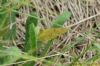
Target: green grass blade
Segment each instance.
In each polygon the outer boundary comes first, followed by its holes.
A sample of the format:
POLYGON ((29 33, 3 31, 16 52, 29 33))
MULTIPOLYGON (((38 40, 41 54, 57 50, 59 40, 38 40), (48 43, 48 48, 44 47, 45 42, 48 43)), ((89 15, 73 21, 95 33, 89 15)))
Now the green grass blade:
POLYGON ((0 12, 0 29, 4 28, 8 23, 7 20, 8 22, 9 18, 8 14, 5 9, 1 9, 0 12))
POLYGON ((15 19, 16 17, 14 12, 8 12, 7 9, 3 8, 1 9, 0 10, 0 37, 3 37, 3 39, 10 39, 15 38, 16 34, 16 24, 12 24, 14 23, 15 21, 15 19), (11 24, 13 25, 11 26, 13 27, 9 28, 11 25, 10 24, 11 24))
POLYGON ((9 31, 8 32, 4 37, 4 39, 12 40, 12 39, 16 38, 16 22, 15 21, 16 17, 15 14, 17 13, 11 12, 13 13, 9 14, 9 19, 8 17, 9 20, 8 21, 9 25, 8 23, 9 27, 9 31))

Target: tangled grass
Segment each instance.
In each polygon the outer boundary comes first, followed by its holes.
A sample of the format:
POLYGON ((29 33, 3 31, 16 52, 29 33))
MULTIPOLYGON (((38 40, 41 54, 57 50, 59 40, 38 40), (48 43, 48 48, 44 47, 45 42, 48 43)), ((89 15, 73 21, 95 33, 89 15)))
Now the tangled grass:
MULTIPOLYGON (((45 58, 52 57, 52 59, 54 62, 55 63, 50 66, 58 66, 59 63, 59 66, 66 66, 70 63, 72 64, 79 63, 77 64, 82 63, 84 66, 84 63, 95 62, 100 62, 100 56, 99 58, 100 52, 99 53, 100 45, 100 0, 32 0, 32 7, 34 8, 27 7, 29 6, 24 6, 19 10, 19 14, 17 16, 17 36, 16 45, 22 48, 24 48, 23 45, 25 41, 25 27, 27 16, 28 15, 30 15, 30 12, 33 10, 37 12, 39 21, 39 25, 41 28, 41 30, 43 30, 47 28, 50 28, 52 20, 54 20, 56 17, 57 16, 62 13, 66 10, 71 12, 72 15, 71 16, 69 20, 64 23, 63 27, 68 28, 69 28, 69 32, 59 37, 54 40, 52 45, 48 50, 47 55, 46 53, 45 58)), ((36 63, 38 64, 39 62, 39 65, 41 61, 40 61, 36 63)), ((42 66, 46 66, 48 65, 44 65, 42 66)))
MULTIPOLYGON (((58 38, 53 41, 52 50, 47 53, 47 55, 58 54, 53 60, 54 60, 55 64, 52 65, 55 66, 58 64, 62 63, 64 64, 60 66, 66 66, 67 63, 71 62, 73 63, 77 61, 78 63, 83 62, 91 58, 93 59, 96 54, 96 51, 94 50, 90 50, 91 47, 95 44, 100 44, 100 21, 99 23, 100 19, 99 20, 100 16, 100 0, 32 0, 33 5, 34 9, 38 14, 39 18, 39 25, 42 29, 42 30, 50 27, 52 20, 54 20, 56 16, 60 14, 64 11, 67 10, 71 12, 72 14, 70 20, 66 21, 63 27, 68 28, 69 28, 69 32, 66 34, 65 34, 58 38), (59 55, 60 53, 62 56, 59 55), (87 49, 88 48, 90 49, 87 49), (80 55, 81 54, 83 55, 80 55), (62 60, 61 58, 62 57, 62 60)), ((18 38, 17 36, 18 41, 17 44, 23 44, 25 30, 23 24, 24 26, 26 17, 22 17, 22 15, 20 15, 21 21, 18 21, 18 38)), ((29 13, 31 9, 28 7, 24 7, 20 10, 25 14, 29 14, 29 13)))

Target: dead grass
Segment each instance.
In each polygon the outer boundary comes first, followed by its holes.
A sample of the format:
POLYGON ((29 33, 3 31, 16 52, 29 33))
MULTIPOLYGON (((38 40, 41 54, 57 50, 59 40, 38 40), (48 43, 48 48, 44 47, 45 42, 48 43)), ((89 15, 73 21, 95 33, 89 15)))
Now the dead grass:
MULTIPOLYGON (((36 11, 37 12, 40 19, 39 20, 39 25, 42 29, 49 28, 53 19, 55 19, 55 17, 61 13, 66 10, 70 11, 72 14, 71 18, 70 19, 70 20, 65 22, 64 27, 70 27, 70 31, 66 34, 65 34, 57 39, 55 39, 54 44, 52 51, 47 54, 59 53, 57 54, 61 53, 64 53, 65 59, 61 60, 59 55, 55 60, 55 64, 52 66, 57 66, 55 65, 59 62, 65 63, 63 62, 70 62, 70 57, 76 56, 80 54, 86 47, 87 46, 93 42, 94 38, 99 41, 96 41, 100 43, 100 39, 99 37, 96 37, 98 32, 97 31, 99 31, 100 31, 100 0, 32 0, 32 2, 34 6, 33 6, 36 11), (85 40, 81 40, 84 42, 78 42, 82 45, 78 45, 75 49, 74 47, 70 52, 69 50, 66 54, 65 52, 67 52, 63 50, 66 46, 66 45, 75 43, 77 38, 81 39, 79 38, 84 36, 85 40), (91 31, 96 28, 97 28, 95 32, 94 30, 92 33, 91 31), (63 43, 63 47, 61 47, 62 45, 63 43), (67 57, 67 61, 66 59, 67 57)), ((19 19, 17 21, 18 30, 17 33, 18 34, 17 37, 18 41, 17 39, 17 44, 23 44, 24 39, 25 39, 24 37, 25 29, 24 29, 26 17, 25 15, 20 15, 19 19)), ((80 61, 84 61, 84 60, 93 56, 94 54, 94 52, 90 51, 84 55, 80 60, 80 61)), ((20 12, 27 14, 29 14, 30 8, 28 7, 23 7, 20 12)))

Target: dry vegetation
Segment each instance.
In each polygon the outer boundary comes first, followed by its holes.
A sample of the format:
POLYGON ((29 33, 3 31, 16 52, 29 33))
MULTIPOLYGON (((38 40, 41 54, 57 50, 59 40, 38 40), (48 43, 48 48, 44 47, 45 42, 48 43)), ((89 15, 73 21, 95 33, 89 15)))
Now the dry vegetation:
MULTIPOLYGON (((75 42, 77 42, 76 38, 82 39, 82 42, 77 46, 70 51, 65 54, 67 58, 67 61, 70 61, 70 56, 73 56, 81 53, 80 52, 85 49, 85 47, 92 43, 95 39, 97 43, 100 43, 100 36, 98 34, 100 31, 100 15, 99 17, 100 13, 100 0, 33 0, 32 2, 34 5, 34 10, 36 10, 36 12, 37 12, 40 19, 39 20, 39 25, 40 25, 42 29, 49 28, 51 24, 51 21, 56 18, 55 17, 61 13, 65 10, 67 10, 71 12, 72 14, 70 20, 65 22, 64 26, 62 26, 68 28, 69 26, 70 30, 67 34, 65 34, 57 39, 53 42, 54 44, 54 46, 51 52, 61 53, 61 52, 63 53, 66 52, 61 49, 64 48, 67 44, 71 44, 75 42), (63 47, 60 48, 60 47, 63 43, 63 47), (81 38, 85 37, 84 38, 84 39, 81 38)), ((17 22, 18 30, 17 35, 18 33, 17 40, 18 38, 17 43, 18 44, 23 44, 25 38, 24 38, 25 36, 24 35, 25 31, 24 26, 26 20, 24 19, 26 19, 25 15, 20 15, 18 20, 17 22)), ((82 61, 87 58, 92 57, 94 54, 94 52, 90 51, 86 53, 80 60, 82 61)), ((21 12, 24 14, 29 14, 30 8, 26 6, 27 7, 23 7, 20 11, 21 12)), ((56 63, 55 64, 59 61, 59 57, 58 59, 55 59, 56 63)))
MULTIPOLYGON (((37 12, 40 19, 39 20, 39 25, 40 25, 42 29, 49 28, 53 19, 55 19, 55 17, 61 13, 66 10, 70 11, 72 14, 72 15, 69 21, 67 21, 64 25, 64 27, 71 27, 70 30, 72 32, 68 33, 65 37, 63 37, 64 42, 65 41, 67 42, 65 43, 73 41, 72 39, 76 37, 82 36, 85 32, 91 31, 93 29, 97 27, 98 28, 99 28, 99 24, 100 18, 99 20, 100 16, 99 17, 100 13, 100 1, 98 0, 68 0, 70 1, 66 0, 34 0, 31 2, 35 5, 33 7, 35 8, 33 9, 37 11, 35 12, 37 12)), ((21 16, 17 16, 20 18, 17 19, 18 33, 18 37, 17 37, 19 41, 18 40, 19 44, 20 44, 24 43, 21 41, 24 40, 24 35, 25 31, 24 27, 25 23, 27 17, 25 16, 30 13, 31 8, 30 8, 26 6, 27 7, 22 7, 22 9, 20 9, 20 12, 23 13, 19 15, 21 16)), ((90 39, 92 39, 91 37, 90 35, 90 39)), ((99 29, 98 30, 99 32, 99 29)))
MULTIPOLYGON (((36 10, 36 12, 37 12, 40 19, 39 20, 39 25, 40 25, 42 29, 49 28, 51 24, 51 21, 56 18, 55 17, 61 13, 65 10, 67 10, 71 12, 72 14, 70 20, 65 22, 64 26, 62 26, 68 28, 69 26, 70 30, 67 34, 65 34, 62 36, 54 40, 53 44, 54 44, 51 51, 47 53, 49 54, 58 53, 58 54, 61 53, 65 53, 64 56, 65 54, 65 61, 63 58, 63 61, 68 62, 70 62, 70 57, 76 56, 80 54, 85 48, 94 42, 95 39, 95 42, 100 44, 100 0, 33 0, 32 2, 34 5, 34 10, 36 10), (65 52, 67 51, 65 50, 66 51, 62 50, 66 47, 66 45, 70 44, 74 44, 75 43, 79 43, 78 45, 66 53, 65 52), (80 42, 77 42, 78 41, 80 42)), ((24 16, 26 15, 21 15, 19 16, 20 20, 19 18, 17 22, 18 29, 17 44, 23 44, 24 40, 24 35, 25 31, 24 26, 26 17, 24 16)), ((90 58, 94 55, 95 55, 95 52, 91 51, 90 51, 86 53, 85 53, 81 59, 80 57, 80 61, 84 61, 85 59, 90 58)), ((23 7, 20 11, 25 14, 29 14, 30 8, 26 6, 27 7, 23 7)), ((55 63, 54 66, 60 61, 61 61, 60 57, 59 56, 55 59, 55 63)))
MULTIPOLYGON (((57 16, 62 13, 66 10, 70 12, 71 12, 71 16, 69 20, 64 23, 63 27, 68 28, 69 28, 69 31, 63 35, 55 39, 54 39, 53 43, 49 48, 47 54, 42 58, 50 57, 55 59, 51 60, 54 62, 51 66, 58 66, 59 63, 59 66, 67 66, 67 64, 71 63, 73 64, 75 62, 80 63, 82 62, 83 64, 89 61, 87 60, 91 58, 92 58, 93 60, 89 62, 93 62, 94 58, 97 54, 96 52, 100 52, 96 50, 98 50, 100 49, 100 16, 100 0, 32 0, 32 6, 34 9, 31 8, 27 6, 23 6, 19 11, 19 14, 17 14, 17 36, 16 40, 17 39, 15 44, 20 48, 24 48, 23 45, 25 41, 25 31, 26 33, 25 27, 27 16, 28 15, 30 15, 30 12, 33 10, 37 12, 38 14, 39 21, 39 25, 41 28, 41 30, 43 30, 47 28, 50 28, 52 20, 54 20, 56 17, 57 16), (99 47, 99 49, 95 50, 93 49, 92 45, 96 45, 96 47, 99 47)), ((96 59, 98 58, 99 59, 94 62, 99 62, 100 62, 100 58, 97 56, 96 59)), ((35 64, 40 64, 39 66, 42 64, 41 61, 39 61, 35 64)), ((42 65, 45 66, 50 66, 48 65, 42 65)))

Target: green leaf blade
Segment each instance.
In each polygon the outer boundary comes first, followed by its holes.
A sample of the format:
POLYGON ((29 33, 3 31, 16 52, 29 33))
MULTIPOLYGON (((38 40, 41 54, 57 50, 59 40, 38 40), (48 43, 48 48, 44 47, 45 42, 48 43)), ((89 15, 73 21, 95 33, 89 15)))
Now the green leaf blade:
POLYGON ((30 54, 31 54, 36 50, 37 40, 36 27, 38 23, 38 21, 35 17, 36 17, 38 16, 34 13, 32 13, 32 16, 35 16, 33 17, 29 16, 27 20, 26 24, 25 28, 26 26, 26 33, 25 37, 26 35, 25 39, 26 37, 25 44, 25 46, 24 44, 25 48, 25 51, 29 53, 30 54))
POLYGON ((63 12, 63 13, 58 16, 54 21, 53 19, 52 26, 52 27, 57 28, 55 27, 60 27, 70 18, 71 14, 70 12, 66 11, 63 12))

